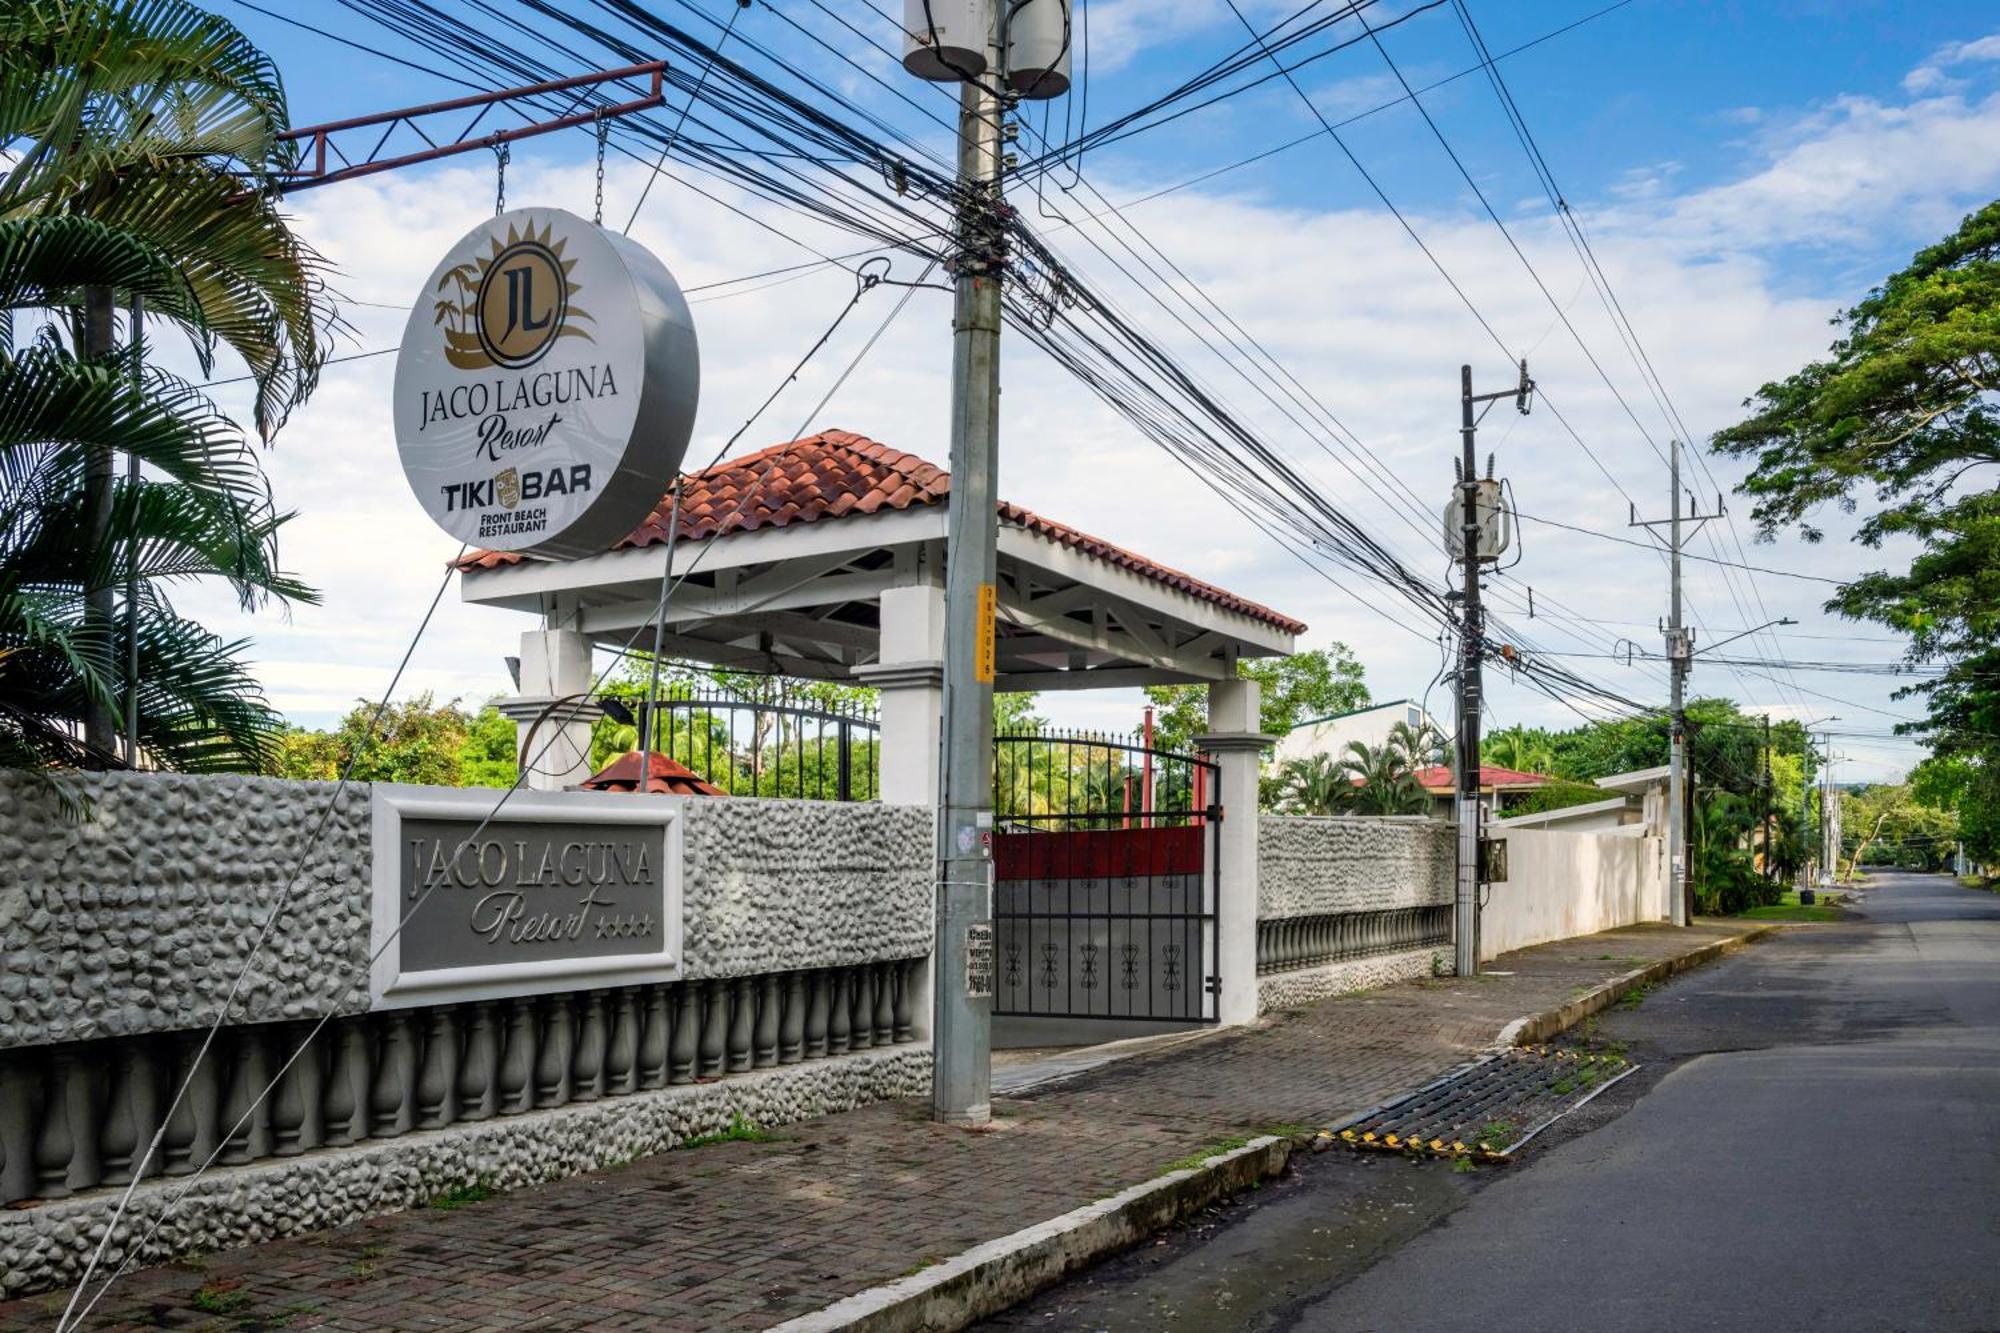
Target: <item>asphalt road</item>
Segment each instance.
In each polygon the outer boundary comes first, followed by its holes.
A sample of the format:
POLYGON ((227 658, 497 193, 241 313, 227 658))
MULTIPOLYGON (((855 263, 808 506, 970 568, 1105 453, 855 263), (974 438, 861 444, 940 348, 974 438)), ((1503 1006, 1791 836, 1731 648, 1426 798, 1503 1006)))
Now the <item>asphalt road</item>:
POLYGON ((1879 876, 1851 922, 1794 929, 1656 990, 1637 1009, 1606 1013, 1595 1039, 1625 1041, 1645 1068, 1538 1141, 1522 1164, 1465 1176, 1427 1165, 1333 1153, 1309 1160, 1288 1182, 1072 1282, 994 1322, 1005 1328, 1399 1330, 2000 1330, 2000 898, 1932 876, 1879 876))

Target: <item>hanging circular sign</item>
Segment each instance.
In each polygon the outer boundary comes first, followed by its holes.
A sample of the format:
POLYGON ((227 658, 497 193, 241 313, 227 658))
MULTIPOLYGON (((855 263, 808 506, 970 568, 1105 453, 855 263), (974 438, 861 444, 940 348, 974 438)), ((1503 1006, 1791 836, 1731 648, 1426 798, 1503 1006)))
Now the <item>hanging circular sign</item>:
POLYGON ((399 352, 394 385, 394 417, 402 468, 419 502, 440 528, 478 548, 559 557, 602 553, 639 525, 668 488, 685 455, 699 394, 699 352, 691 317, 675 278, 653 254, 636 243, 562 210, 530 207, 494 217, 463 237, 436 267, 410 316, 399 352))

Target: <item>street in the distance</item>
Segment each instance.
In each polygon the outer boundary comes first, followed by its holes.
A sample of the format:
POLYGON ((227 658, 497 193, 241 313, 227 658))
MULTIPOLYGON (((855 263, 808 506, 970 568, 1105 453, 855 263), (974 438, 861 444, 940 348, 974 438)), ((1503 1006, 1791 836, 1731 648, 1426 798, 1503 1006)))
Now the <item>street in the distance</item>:
POLYGON ((1145 1249, 993 1322, 993 1327, 1360 1330, 1984 1330, 2000 1327, 2000 1215, 1994 1205, 2000 1174, 2000 897, 1939 876, 1879 873, 1849 922, 1793 927, 1600 1016, 1589 1040, 1624 1044, 1641 1069, 1475 1185, 1441 1165, 1330 1153, 1307 1164, 1292 1187, 1221 1217, 1196 1243, 1174 1240, 1164 1263, 1145 1249))

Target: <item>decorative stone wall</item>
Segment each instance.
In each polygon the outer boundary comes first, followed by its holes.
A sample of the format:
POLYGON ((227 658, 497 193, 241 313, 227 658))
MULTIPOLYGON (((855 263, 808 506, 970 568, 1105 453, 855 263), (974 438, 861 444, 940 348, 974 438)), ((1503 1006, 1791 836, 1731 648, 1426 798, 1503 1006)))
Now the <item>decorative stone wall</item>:
MULTIPOLYGON (((334 802, 335 784, 256 778, 107 773, 80 780, 92 804, 90 818, 69 822, 48 792, 16 774, 0 773, 0 1048, 202 1027, 214 1021, 236 975, 246 974, 230 1020, 253 1023, 356 1013, 366 1010, 371 872, 369 786, 351 783, 334 802), (296 879, 277 928, 253 961, 250 948, 322 818, 326 825, 296 879)), ((685 976, 692 979, 756 974, 926 955, 930 949, 932 811, 874 804, 715 798, 689 801, 685 830, 685 976)))
POLYGON ((688 977, 722 977, 928 955, 932 944, 935 812, 926 807, 763 799, 689 800, 684 837, 685 960, 688 977))
POLYGON ((1260 920, 1437 905, 1452 902, 1454 865, 1453 824, 1424 818, 1262 816, 1259 822, 1258 916, 1260 920))
POLYGON ((107 774, 80 779, 92 811, 83 821, 66 820, 49 792, 18 773, 0 773, 0 1048, 203 1026, 213 1021, 237 974, 246 973, 232 1014, 259 1022, 357 1011, 366 1007, 370 855, 369 789, 352 784, 333 802, 335 784, 238 777, 107 774), (253 961, 250 945, 309 844, 280 927, 253 961), (324 818, 325 828, 314 844, 311 831, 324 818))
MULTIPOLYGON (((1334 926, 1341 922, 1359 923, 1364 949, 1376 923, 1390 923, 1410 909, 1449 905, 1454 898, 1454 825, 1425 818, 1337 817, 1293 817, 1260 816, 1258 907, 1260 945, 1259 1012, 1288 1008, 1347 992, 1452 971, 1448 938, 1292 970, 1270 970, 1261 964, 1270 943, 1302 925, 1334 926)), ((1341 928, 1323 932, 1344 938, 1348 932, 1341 928)))
POLYGON ((1435 975, 1451 975, 1454 969, 1449 946, 1442 948, 1422 948, 1344 961, 1315 968, 1259 977, 1259 1013, 1296 1007, 1338 995, 1435 975))
MULTIPOLYGON (((423 1133, 339 1151, 206 1172, 191 1181, 155 1178, 139 1186, 99 1271, 112 1272, 163 1213, 172 1213, 139 1251, 134 1266, 344 1224, 364 1217, 419 1206, 455 1188, 481 1184, 502 1190, 526 1187, 669 1150, 689 1138, 722 1130, 738 1114, 762 1126, 774 1126, 928 1091, 931 1062, 928 1046, 907 1046, 757 1072, 713 1083, 680 1087, 423 1133)), ((74 1283, 100 1239, 121 1191, 99 1190, 90 1195, 0 1215, 0 1292, 10 1296, 74 1283)))

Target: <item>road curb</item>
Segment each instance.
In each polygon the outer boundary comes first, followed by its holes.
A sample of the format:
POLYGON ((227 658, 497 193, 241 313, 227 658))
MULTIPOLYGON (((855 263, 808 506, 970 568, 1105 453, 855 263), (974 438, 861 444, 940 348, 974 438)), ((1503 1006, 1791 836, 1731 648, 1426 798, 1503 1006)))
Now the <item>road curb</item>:
POLYGON ((1124 1248, 1218 1200, 1276 1175, 1286 1166, 1294 1144, 1288 1137, 1262 1136, 1235 1150, 1208 1157, 1199 1166, 1171 1172, 1055 1218, 976 1247, 902 1279, 849 1296, 821 1310, 780 1324, 772 1333, 831 1333, 835 1330, 855 1330, 859 1333, 913 1333, 917 1330, 958 1329, 1019 1303, 1076 1271, 1124 1248))
POLYGON ((1709 963, 1776 932, 1781 926, 1774 924, 1752 928, 1732 937, 1716 940, 1683 954, 1661 960, 1610 979, 1588 993, 1558 1008, 1514 1019, 1503 1028, 1490 1049, 1542 1043, 1606 1008, 1633 988, 1655 984, 1681 972, 1709 963))

